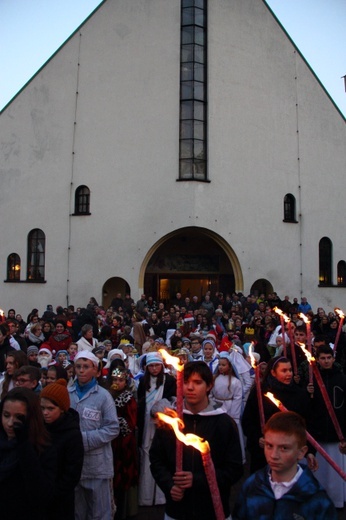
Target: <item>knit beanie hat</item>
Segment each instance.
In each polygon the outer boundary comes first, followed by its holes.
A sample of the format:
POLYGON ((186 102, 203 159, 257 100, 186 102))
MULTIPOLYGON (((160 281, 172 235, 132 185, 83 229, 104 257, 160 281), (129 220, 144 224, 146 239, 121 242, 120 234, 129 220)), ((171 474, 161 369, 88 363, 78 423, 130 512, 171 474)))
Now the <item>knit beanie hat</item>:
POLYGON ((37 346, 32 345, 27 348, 27 355, 28 357, 31 353, 35 353, 38 354, 39 350, 37 346))
POLYGON ((70 400, 69 393, 67 389, 67 381, 61 378, 54 383, 47 385, 41 392, 40 397, 48 399, 52 401, 58 405, 60 409, 66 412, 70 407, 70 400))
POLYGON ((147 366, 151 364, 163 364, 163 360, 161 354, 160 354, 157 352, 151 352, 146 355, 146 364, 147 366))

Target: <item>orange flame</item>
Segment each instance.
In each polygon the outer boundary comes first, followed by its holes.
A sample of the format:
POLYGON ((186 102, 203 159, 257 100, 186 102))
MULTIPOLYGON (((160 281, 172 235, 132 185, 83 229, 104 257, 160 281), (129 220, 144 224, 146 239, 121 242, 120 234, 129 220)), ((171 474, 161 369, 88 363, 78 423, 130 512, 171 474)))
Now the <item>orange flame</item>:
POLYGON ((278 307, 274 307, 273 310, 275 312, 280 316, 283 317, 283 318, 286 323, 290 322, 290 318, 280 309, 278 307))
POLYGON ((173 429, 176 436, 178 440, 182 442, 187 446, 192 446, 196 449, 202 453, 206 453, 210 452, 210 448, 209 443, 196 435, 191 433, 185 434, 182 433, 179 428, 179 425, 184 426, 183 422, 177 417, 171 417, 158 411, 157 415, 160 420, 170 425, 173 429))
POLYGON ((184 367, 184 365, 180 362, 179 358, 172 356, 165 350, 164 349, 160 349, 159 352, 162 356, 167 365, 171 365, 178 371, 183 371, 184 367))
POLYGON ((339 308, 335 308, 334 311, 337 315, 338 313, 338 315, 340 319, 344 319, 345 317, 345 315, 343 311, 339 308))
POLYGON ((306 325, 307 324, 310 323, 309 320, 304 313, 299 313, 299 317, 302 318, 302 319, 306 325))
POLYGON ((252 368, 254 368, 255 369, 257 365, 256 362, 255 358, 253 354, 254 350, 254 345, 252 341, 251 343, 248 350, 252 368))
POLYGON ((0 311, 0 316, 4 316, 4 312, 1 308, 0 311))
POLYGON ((298 343, 298 344, 303 351, 306 356, 309 363, 312 363, 310 362, 315 361, 315 359, 311 354, 303 343, 298 343))
POLYGON ((274 397, 273 393, 269 392, 265 393, 267 394, 263 394, 267 397, 279 408, 282 404, 279 400, 274 397))

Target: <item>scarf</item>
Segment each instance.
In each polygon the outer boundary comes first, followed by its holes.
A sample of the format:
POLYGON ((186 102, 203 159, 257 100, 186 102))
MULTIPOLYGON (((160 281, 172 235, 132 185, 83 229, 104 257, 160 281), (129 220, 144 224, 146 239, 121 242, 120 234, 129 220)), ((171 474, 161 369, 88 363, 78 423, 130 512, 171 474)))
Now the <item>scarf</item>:
POLYGON ((90 389, 92 389, 95 385, 96 387, 97 382, 95 378, 93 377, 91 381, 88 383, 84 385, 80 385, 77 379, 75 382, 75 385, 77 394, 80 400, 90 389))

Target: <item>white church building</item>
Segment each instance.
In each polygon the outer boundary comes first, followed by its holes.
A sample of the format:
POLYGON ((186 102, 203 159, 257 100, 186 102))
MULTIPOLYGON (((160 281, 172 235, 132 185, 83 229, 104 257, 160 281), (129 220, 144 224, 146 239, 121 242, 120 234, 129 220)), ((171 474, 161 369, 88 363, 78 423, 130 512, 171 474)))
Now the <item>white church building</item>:
POLYGON ((35 306, 43 311, 47 304, 85 306, 92 295, 106 307, 117 292, 129 291, 135 300, 143 293, 167 300, 179 291, 185 296, 203 296, 206 291, 277 292, 281 298, 306 296, 315 309, 318 304, 329 310, 335 306, 346 308, 346 243, 344 236, 346 177, 346 121, 296 46, 263 0, 105 0, 57 51, 0 113, 1 173, 0 307, 28 310, 35 306))

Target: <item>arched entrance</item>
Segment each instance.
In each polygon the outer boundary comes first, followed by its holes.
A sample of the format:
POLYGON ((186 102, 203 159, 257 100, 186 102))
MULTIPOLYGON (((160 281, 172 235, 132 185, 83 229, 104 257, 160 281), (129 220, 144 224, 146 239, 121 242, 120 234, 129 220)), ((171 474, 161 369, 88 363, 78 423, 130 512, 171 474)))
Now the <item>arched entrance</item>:
POLYGON ((171 233, 162 238, 148 251, 141 268, 139 280, 139 286, 145 294, 152 295, 155 299, 167 301, 174 298, 176 293, 180 292, 183 297, 191 297, 195 295, 202 298, 209 289, 214 295, 216 291, 221 291, 225 294, 243 290, 243 278, 239 262, 232 248, 222 237, 207 229, 194 227, 186 227, 171 233))
POLYGON ((123 278, 117 277, 112 277, 107 280, 104 284, 102 290, 102 304, 105 309, 109 307, 113 298, 116 297, 116 293, 121 293, 122 297, 124 297, 126 293, 130 293, 130 287, 128 283, 123 278))
POLYGON ((256 295, 254 296, 258 296, 263 293, 264 293, 265 296, 273 292, 273 288, 272 284, 267 280, 265 279, 257 279, 253 284, 251 288, 250 293, 256 295))

